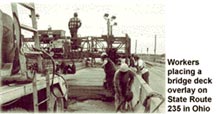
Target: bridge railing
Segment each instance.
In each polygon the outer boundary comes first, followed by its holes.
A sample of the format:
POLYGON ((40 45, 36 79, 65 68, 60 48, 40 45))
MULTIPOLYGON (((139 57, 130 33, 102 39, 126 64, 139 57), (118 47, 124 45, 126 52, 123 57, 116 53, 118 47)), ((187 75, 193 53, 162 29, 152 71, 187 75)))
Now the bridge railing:
POLYGON ((132 86, 132 90, 134 94, 134 96, 132 102, 133 107, 135 107, 134 110, 135 112, 139 112, 141 113, 146 112, 151 113, 155 112, 156 113, 161 113, 165 112, 165 110, 164 97, 156 92, 144 81, 140 75, 136 75, 134 82, 132 86), (145 101, 146 99, 146 103, 145 101))

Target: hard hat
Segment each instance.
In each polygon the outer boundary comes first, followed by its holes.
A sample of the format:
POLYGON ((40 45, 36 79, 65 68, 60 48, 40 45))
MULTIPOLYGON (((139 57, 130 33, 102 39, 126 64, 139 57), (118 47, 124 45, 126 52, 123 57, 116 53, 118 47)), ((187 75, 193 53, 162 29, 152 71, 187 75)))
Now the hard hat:
POLYGON ((122 63, 119 69, 121 72, 127 72, 129 69, 128 65, 126 63, 122 63))
POLYGON ((103 57, 108 56, 104 51, 101 55, 101 57, 103 57))

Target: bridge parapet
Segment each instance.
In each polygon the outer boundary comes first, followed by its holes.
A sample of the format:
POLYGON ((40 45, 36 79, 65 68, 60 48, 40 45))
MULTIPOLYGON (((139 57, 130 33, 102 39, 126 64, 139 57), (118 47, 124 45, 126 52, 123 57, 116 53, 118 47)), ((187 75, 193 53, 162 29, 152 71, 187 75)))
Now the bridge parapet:
POLYGON ((165 112, 164 97, 158 93, 153 90, 142 78, 140 75, 136 75, 134 82, 132 86, 132 90, 134 94, 134 96, 132 102, 133 107, 135 107, 134 111, 137 112, 144 113, 142 112, 155 113, 161 113, 165 112))

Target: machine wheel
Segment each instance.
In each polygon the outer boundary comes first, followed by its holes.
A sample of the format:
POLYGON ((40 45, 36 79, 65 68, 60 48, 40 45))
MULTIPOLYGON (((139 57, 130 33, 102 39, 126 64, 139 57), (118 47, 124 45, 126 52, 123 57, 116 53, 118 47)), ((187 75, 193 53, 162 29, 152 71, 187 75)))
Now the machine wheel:
POLYGON ((11 112, 15 112, 18 113, 16 112, 21 113, 25 113, 29 112, 25 109, 20 107, 15 107, 13 108, 12 108, 6 111, 6 112, 10 112, 9 113, 11 112))

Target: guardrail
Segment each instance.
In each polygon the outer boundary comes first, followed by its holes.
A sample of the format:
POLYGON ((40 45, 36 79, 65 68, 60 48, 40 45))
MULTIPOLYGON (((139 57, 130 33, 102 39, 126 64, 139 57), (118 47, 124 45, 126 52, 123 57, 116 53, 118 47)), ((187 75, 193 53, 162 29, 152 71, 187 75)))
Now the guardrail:
POLYGON ((165 112, 164 98, 159 94, 155 92, 155 91, 151 89, 149 85, 142 79, 140 75, 136 75, 134 82, 132 86, 132 90, 134 94, 134 96, 132 102, 133 107, 135 107, 134 111, 137 112, 141 113, 145 112, 152 113, 161 113, 165 112))

